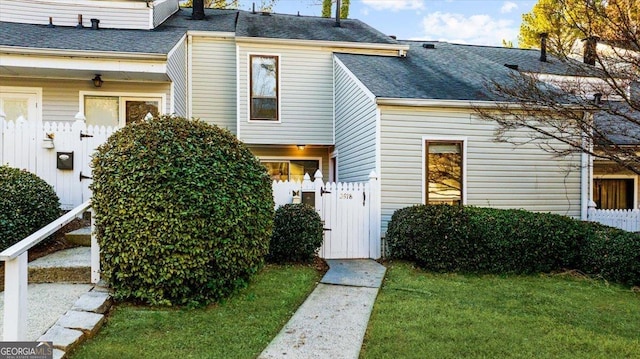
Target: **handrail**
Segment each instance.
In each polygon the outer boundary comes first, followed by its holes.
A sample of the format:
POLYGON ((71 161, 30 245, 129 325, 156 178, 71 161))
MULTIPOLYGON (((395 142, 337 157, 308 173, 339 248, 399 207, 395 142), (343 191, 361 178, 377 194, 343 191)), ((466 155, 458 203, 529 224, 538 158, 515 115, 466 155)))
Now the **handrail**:
POLYGON ((91 205, 91 200, 88 200, 44 227, 6 249, 0 253, 0 261, 6 261, 13 260, 39 243, 47 237, 72 221, 87 210, 91 205))

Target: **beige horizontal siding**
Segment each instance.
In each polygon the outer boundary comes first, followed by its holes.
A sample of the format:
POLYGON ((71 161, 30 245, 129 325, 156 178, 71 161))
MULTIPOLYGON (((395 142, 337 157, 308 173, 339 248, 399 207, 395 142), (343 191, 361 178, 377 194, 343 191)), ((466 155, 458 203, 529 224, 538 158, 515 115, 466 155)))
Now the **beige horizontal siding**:
POLYGON ((266 45, 239 44, 239 108, 240 138, 247 143, 258 144, 289 144, 293 143, 329 145, 333 145, 333 66, 332 53, 329 49, 266 45), (280 123, 265 121, 248 122, 249 73, 248 54, 279 55, 279 69, 280 123))
POLYGON ((165 83, 136 83, 109 81, 105 81, 101 88, 95 88, 89 78, 85 81, 77 80, 40 79, 12 78, 0 77, 0 86, 33 87, 42 88, 43 103, 42 106, 43 121, 73 121, 75 116, 79 110, 80 98, 80 91, 89 91, 99 93, 107 93, 118 92, 143 96, 150 93, 154 93, 165 94, 166 100, 164 112, 168 114, 170 107, 170 92, 171 85, 169 82, 165 83))
POLYGON ((72 1, 12 0, 0 0, 0 21, 19 23, 42 24, 48 24, 51 16, 54 24, 58 26, 75 26, 78 22, 78 15, 83 15, 83 26, 91 27, 90 19, 95 18, 100 20, 99 27, 104 28, 133 29, 150 29, 150 19, 152 8, 147 6, 144 2, 132 2, 112 1, 108 2, 98 1, 86 1, 82 2, 72 1))
MULTIPOLYGON (((467 141, 466 164, 466 204, 499 208, 521 208, 534 211, 549 212, 578 217, 580 213, 580 156, 560 159, 532 144, 515 147, 510 144, 493 142, 495 123, 476 119, 471 110, 461 111, 383 106, 381 110, 381 177, 383 229, 395 210, 415 204, 421 204, 423 200, 423 136, 458 139, 465 136, 467 141)), ((516 135, 526 139, 525 131, 516 135)))
POLYGON ((191 116, 202 119, 203 121, 223 127, 236 134, 237 121, 236 110, 236 49, 234 40, 217 39, 205 37, 192 37, 192 50, 191 65, 192 69, 191 78, 191 116))

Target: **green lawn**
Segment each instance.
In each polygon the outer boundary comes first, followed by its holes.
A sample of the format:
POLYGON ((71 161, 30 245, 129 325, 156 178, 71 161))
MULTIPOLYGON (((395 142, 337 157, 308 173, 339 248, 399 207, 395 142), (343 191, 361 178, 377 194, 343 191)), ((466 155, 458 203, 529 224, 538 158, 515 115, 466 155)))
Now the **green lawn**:
POLYGON ((640 358, 640 295, 624 288, 598 281, 558 275, 515 276, 432 274, 413 268, 410 263, 390 263, 385 282, 378 296, 367 332, 360 358, 608 358, 640 358))
POLYGON ((269 343, 314 288, 322 275, 311 266, 267 266, 253 281, 249 286, 223 303, 200 309, 174 309, 142 307, 129 305, 118 305, 112 312, 107 323, 95 338, 87 342, 72 354, 72 358, 209 358, 255 358, 269 343))

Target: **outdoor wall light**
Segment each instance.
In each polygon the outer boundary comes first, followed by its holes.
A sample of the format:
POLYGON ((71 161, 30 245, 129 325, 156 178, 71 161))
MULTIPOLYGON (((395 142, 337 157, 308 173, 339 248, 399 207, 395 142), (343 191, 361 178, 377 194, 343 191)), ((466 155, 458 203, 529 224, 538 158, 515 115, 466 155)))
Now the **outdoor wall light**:
POLYGON ((100 88, 104 82, 101 78, 101 76, 100 74, 96 74, 94 78, 92 80, 95 88, 100 88))
POLYGON ((296 145, 298 150, 302 151, 303 150, 305 149, 306 145, 302 144, 297 144, 299 145, 296 145))

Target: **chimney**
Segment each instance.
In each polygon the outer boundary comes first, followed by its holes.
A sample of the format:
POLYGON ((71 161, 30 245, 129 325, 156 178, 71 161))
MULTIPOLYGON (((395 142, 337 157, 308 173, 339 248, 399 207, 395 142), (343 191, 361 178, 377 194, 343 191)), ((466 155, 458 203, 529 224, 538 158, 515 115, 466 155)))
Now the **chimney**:
POLYGON ((595 66, 596 62, 597 55, 596 50, 597 46, 597 42, 600 38, 596 36, 591 36, 582 40, 584 43, 584 48, 583 63, 590 65, 595 66))
POLYGON ((548 33, 542 33, 540 34, 541 48, 540 61, 543 62, 547 62, 547 43, 548 33))
POLYGON ((94 30, 99 30, 99 26, 100 20, 98 19, 92 18, 94 19, 90 19, 91 23, 91 29, 94 30))
POLYGON ((81 14, 78 14, 78 22, 76 26, 76 29, 80 29, 84 28, 83 23, 83 19, 81 14))
POLYGON ((341 4, 340 0, 336 0, 336 14, 335 18, 336 20, 334 26, 335 27, 340 27, 340 10, 341 4))
POLYGON ((194 20, 202 20, 205 18, 204 7, 204 0, 193 0, 192 5, 192 15, 191 19, 194 20))

